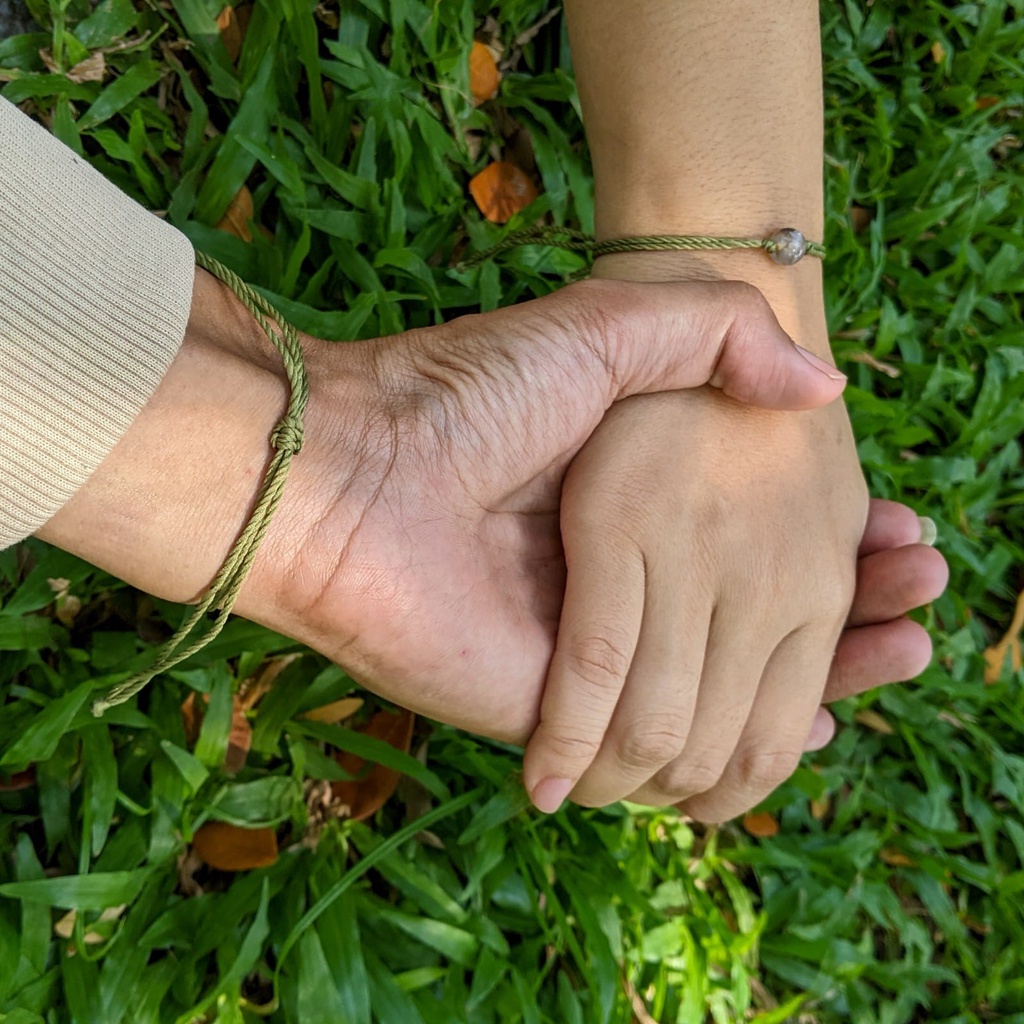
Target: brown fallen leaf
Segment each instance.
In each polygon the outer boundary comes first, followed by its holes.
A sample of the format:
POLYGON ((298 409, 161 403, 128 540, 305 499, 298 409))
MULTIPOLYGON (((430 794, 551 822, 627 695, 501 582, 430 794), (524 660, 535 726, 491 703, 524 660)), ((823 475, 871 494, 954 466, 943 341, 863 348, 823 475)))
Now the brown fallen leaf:
POLYGON ((67 79, 77 84, 88 82, 101 82, 105 79, 106 69, 105 55, 103 51, 96 51, 89 56, 72 67, 66 74, 67 79))
POLYGON ((241 683, 238 690, 238 694, 246 710, 252 710, 256 705, 272 688, 279 675, 294 662, 303 657, 303 653, 296 652, 289 654, 275 657, 265 663, 258 676, 248 678, 241 683))
POLYGON ((213 821, 205 824, 194 834, 192 846, 193 852, 205 863, 211 867, 226 871, 243 871, 271 865, 278 859, 278 846, 275 831, 270 828, 245 829, 228 823, 213 821))
MULTIPOLYGON (((232 719, 224 765, 225 772, 235 774, 244 767, 252 742, 252 728, 246 713, 246 705, 237 693, 233 697, 232 719)), ((203 720, 203 708, 196 706, 196 691, 192 691, 181 705, 182 722, 188 744, 192 746, 197 741, 203 720)), ((208 695, 202 694, 203 705, 208 704, 208 695)))
POLYGON ((946 58, 946 50, 943 44, 939 41, 935 41, 932 45, 930 50, 932 58, 935 63, 940 63, 946 58))
POLYGON ((470 87, 475 107, 496 96, 501 80, 501 74, 491 49, 484 43, 475 40, 470 51, 469 60, 469 73, 470 87))
POLYGON ((505 223, 537 198, 538 192, 531 179, 518 167, 506 161, 496 161, 489 165, 471 179, 469 189, 476 204, 485 218, 494 223, 505 223))
POLYGON ((1001 98, 996 96, 982 96, 977 99, 975 104, 976 110, 985 110, 997 105, 1001 102, 1001 98))
POLYGON ((216 20, 222 42, 232 63, 236 62, 241 50, 244 36, 235 8, 226 5, 221 11, 216 20))
POLYGON ((249 225, 253 218, 254 214, 253 198, 248 188, 244 184, 232 200, 220 221, 216 225, 217 229, 232 234, 246 242, 252 242, 252 235, 249 225))
POLYGON ((0 773, 0 793, 20 791, 32 787, 36 782, 36 771, 34 766, 30 766, 22 771, 6 776, 0 773))
POLYGON ((870 224, 873 218, 873 211, 860 206, 854 205, 850 209, 850 215, 851 225, 855 233, 859 233, 865 230, 870 224))
POLYGON ((822 821, 828 813, 831 807, 831 796, 826 792, 821 798, 810 801, 810 808, 813 818, 818 821, 822 821))
POLYGON ((856 722, 878 733, 888 735, 893 735, 895 730, 883 716, 876 711, 869 709, 864 709, 856 713, 854 717, 856 722))
POLYGON ((330 724, 336 724, 349 718, 360 710, 365 702, 362 698, 354 697, 346 697, 306 712, 301 717, 310 720, 330 724))
POLYGON ((916 862, 911 858, 905 854, 893 848, 882 848, 879 852, 879 859, 884 863, 890 866, 897 867, 917 867, 916 862))
MULTIPOLYGON (((360 821, 372 816, 392 795, 400 778, 400 773, 383 765, 371 763, 367 772, 367 762, 362 758, 347 752, 337 752, 334 759, 353 779, 332 782, 332 791, 335 799, 347 805, 351 819, 360 821)), ((358 731, 363 734, 386 742, 400 751, 409 753, 415 718, 412 712, 403 709, 397 713, 382 710, 373 715, 358 731)))
POLYGON ((771 814, 767 812, 745 814, 742 824, 745 830, 750 835, 761 838, 771 837, 777 835, 780 829, 777 819, 771 814))
POLYGON ((1022 668, 1022 649, 1020 635, 1024 627, 1024 589, 1018 596, 1013 617, 1009 627, 999 642, 985 650, 984 655, 986 666, 984 673, 984 682, 988 685, 993 685, 1000 679, 1007 653, 1010 655, 1010 664, 1012 671, 1017 672, 1022 668))

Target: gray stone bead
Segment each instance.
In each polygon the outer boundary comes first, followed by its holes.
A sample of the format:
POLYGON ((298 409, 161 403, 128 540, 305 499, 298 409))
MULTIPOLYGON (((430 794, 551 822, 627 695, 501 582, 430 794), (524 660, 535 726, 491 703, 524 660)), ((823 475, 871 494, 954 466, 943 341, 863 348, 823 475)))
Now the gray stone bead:
POLYGON ((794 265, 806 254, 807 244, 805 237, 799 230, 791 228, 784 228, 773 234, 770 239, 776 248, 768 253, 774 261, 781 265, 794 265))

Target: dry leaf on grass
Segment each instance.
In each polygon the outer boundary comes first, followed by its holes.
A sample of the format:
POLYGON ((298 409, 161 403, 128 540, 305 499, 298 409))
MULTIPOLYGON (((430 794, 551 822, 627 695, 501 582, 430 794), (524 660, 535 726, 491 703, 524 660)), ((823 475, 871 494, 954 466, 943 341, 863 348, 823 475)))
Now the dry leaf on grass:
POLYGON ((856 722, 876 732, 886 735, 894 735, 894 729, 884 717, 876 711, 870 709, 866 709, 857 712, 854 717, 856 722))
POLYGON ((537 198, 538 192, 528 175, 515 165, 505 161, 496 161, 485 168, 470 180, 469 189, 474 200, 483 215, 493 223, 505 223, 537 198))
MULTIPOLYGON (((71 909, 54 924, 54 933, 61 938, 68 940, 73 936, 77 917, 77 910, 71 909)), ((127 903, 103 909, 96 923, 97 925, 115 921, 119 919, 127 907, 127 903)), ((111 936, 102 934, 94 930, 87 930, 84 935, 85 944, 98 944, 103 942, 111 936)))
POLYGON ((365 702, 362 698, 354 697, 347 697, 305 712, 301 718, 328 724, 336 724, 349 718, 360 710, 365 702))
POLYGON ((916 862, 905 854, 893 848, 882 848, 879 853, 879 859, 884 863, 893 867, 916 867, 916 862))
POLYGON ((194 835, 192 847, 195 854, 210 867, 226 871, 243 871, 271 865, 278 859, 278 847, 275 831, 270 828, 245 829, 228 823, 214 821, 204 824, 194 835))
POLYGON ((502 78, 494 55, 489 47, 482 42, 476 41, 472 46, 469 57, 469 71, 470 87, 475 105, 479 105, 493 98, 497 92, 502 78))
POLYGON ((776 818, 768 812, 746 814, 743 819, 743 827, 748 834, 761 838, 771 837, 777 835, 780 829, 776 818))
POLYGON ((66 75, 67 79, 77 84, 89 82, 103 82, 106 72, 105 52, 97 51, 74 66, 66 75))
POLYGON ((32 787, 36 782, 36 771, 33 765, 23 771, 6 776, 0 773, 0 793, 20 791, 32 787))
POLYGON ((246 242, 252 242, 252 235, 249 225, 253 218, 254 214, 253 198, 248 188, 244 184, 232 200, 220 221, 216 225, 217 229, 232 234, 246 242))
MULTIPOLYGON (((234 774, 240 771, 245 765, 252 741, 252 728, 246 714, 246 705, 236 693, 233 697, 233 707, 230 733, 223 768, 228 774, 234 774)), ((196 693, 192 691, 181 705, 182 723, 188 743, 193 746, 198 738, 202 724, 203 709, 196 705, 196 693)), ((207 695, 201 694, 204 704, 208 703, 209 699, 207 695)))
MULTIPOLYGON (((367 762, 362 758, 347 752, 339 752, 334 756, 338 765, 354 778, 348 780, 331 782, 335 799, 349 807, 349 816, 356 821, 364 820, 374 814, 392 795, 400 778, 400 773, 386 766, 371 763, 367 772, 367 762)), ((396 713, 381 710, 374 715, 358 731, 362 734, 384 741, 402 752, 409 753, 415 717, 411 712, 404 709, 396 713)))
POLYGON ((241 51, 250 13, 249 4, 237 9, 227 6, 223 8, 217 19, 217 25, 220 32, 221 39, 231 61, 236 62, 241 51))
POLYGON ((1019 671, 1022 666, 1022 649, 1020 635, 1024 627, 1024 590, 1018 596, 1013 619, 1005 634, 998 643, 985 650, 984 655, 986 666, 984 674, 984 682, 989 685, 995 684, 1001 676, 1007 652, 1010 656, 1010 665, 1013 672, 1019 671))

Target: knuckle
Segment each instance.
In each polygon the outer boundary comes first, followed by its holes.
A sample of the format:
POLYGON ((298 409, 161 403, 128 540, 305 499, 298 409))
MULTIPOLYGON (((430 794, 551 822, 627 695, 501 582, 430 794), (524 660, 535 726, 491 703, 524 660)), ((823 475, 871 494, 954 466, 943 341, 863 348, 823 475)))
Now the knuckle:
POLYGON ((589 689, 606 698, 612 692, 618 691, 629 667, 630 657, 624 644, 605 636, 595 634, 575 639, 565 654, 566 664, 571 673, 589 689))
POLYGON ((546 725, 544 729, 543 742, 551 756, 561 762, 590 763, 596 757, 601 745, 602 737, 600 733, 594 736, 584 734, 577 729, 570 732, 560 728, 546 725))
POLYGON ((725 770, 725 764, 713 764, 709 762, 676 764, 660 773, 657 780, 659 789, 670 795, 672 800, 682 800, 711 790, 718 784, 725 770))
POLYGON ((658 770, 676 758, 685 747, 690 722, 668 716, 634 722, 629 731, 618 743, 616 754, 621 764, 632 769, 658 770))
POLYGON ((747 751, 738 755, 736 776, 737 787, 746 790, 771 791, 784 782, 791 776, 798 766, 801 754, 800 750, 777 750, 773 751, 747 751))

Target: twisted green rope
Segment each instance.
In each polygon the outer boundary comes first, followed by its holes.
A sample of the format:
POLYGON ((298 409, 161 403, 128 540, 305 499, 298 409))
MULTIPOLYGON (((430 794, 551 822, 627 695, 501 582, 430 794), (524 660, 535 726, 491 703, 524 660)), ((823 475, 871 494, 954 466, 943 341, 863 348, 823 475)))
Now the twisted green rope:
POLYGON ((126 701, 141 691, 155 676, 172 668, 212 642, 222 631, 283 494, 292 458, 300 451, 303 441, 303 416, 309 396, 309 387, 298 333, 267 301, 229 269, 204 254, 196 252, 196 263, 230 288, 256 320, 282 357, 290 389, 287 409, 272 432, 269 441, 274 454, 267 469, 251 516, 202 600, 169 639, 152 665, 109 690, 107 694, 93 703, 92 712, 97 718, 110 708, 126 701), (197 627, 209 617, 214 621, 206 631, 197 631, 197 627))
MULTIPOLYGON (((761 249, 771 255, 779 246, 770 239, 700 236, 681 236, 667 235, 628 237, 598 242, 585 233, 569 228, 557 226, 536 226, 511 233, 495 245, 460 263, 458 269, 468 269, 484 262, 503 251, 523 245, 536 244, 589 253, 595 258, 603 255, 620 252, 669 250, 710 251, 738 249, 761 249)), ((826 257, 826 247, 820 243, 808 242, 804 254, 822 259, 826 257)))

